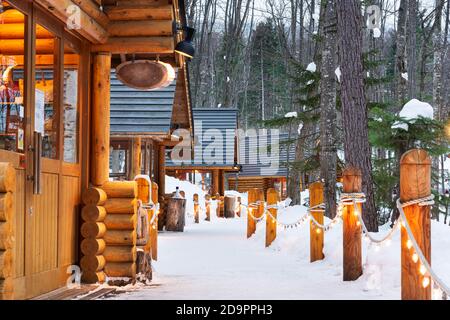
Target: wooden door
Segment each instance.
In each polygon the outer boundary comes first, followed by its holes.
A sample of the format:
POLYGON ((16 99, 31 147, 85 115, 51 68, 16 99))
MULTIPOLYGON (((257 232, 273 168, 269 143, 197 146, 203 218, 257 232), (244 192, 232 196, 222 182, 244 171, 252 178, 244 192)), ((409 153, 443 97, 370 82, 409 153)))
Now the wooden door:
POLYGON ((31 121, 24 121, 24 147, 22 152, 0 151, 0 161, 9 161, 15 165, 17 173, 16 212, 14 224, 16 237, 15 248, 15 298, 20 299, 33 297, 65 285, 68 276, 67 267, 78 263, 78 219, 80 210, 82 177, 81 165, 83 157, 80 146, 82 127, 80 114, 85 103, 86 81, 81 85, 83 77, 81 66, 88 55, 85 44, 65 30, 64 25, 50 18, 48 14, 31 2, 24 2, 12 0, 8 2, 23 15, 24 37, 24 44, 21 70, 16 72, 23 84, 23 97, 25 108, 25 118, 31 121))

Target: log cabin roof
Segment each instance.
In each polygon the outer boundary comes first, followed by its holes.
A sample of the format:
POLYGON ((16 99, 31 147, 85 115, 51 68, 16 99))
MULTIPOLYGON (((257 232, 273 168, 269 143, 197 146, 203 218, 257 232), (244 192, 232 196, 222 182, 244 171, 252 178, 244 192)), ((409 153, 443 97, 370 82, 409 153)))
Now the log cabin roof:
MULTIPOLYGON (((278 137, 274 136, 273 137, 269 136, 267 139, 268 148, 260 147, 258 150, 258 141, 260 139, 260 135, 258 135, 258 140, 249 138, 248 136, 239 141, 239 157, 241 169, 239 176, 242 177, 286 177, 288 171, 287 169, 288 155, 287 151, 288 147, 284 142, 288 141, 289 137, 288 134, 280 133, 278 137), (279 148, 279 164, 278 168, 271 168, 270 164, 267 164, 267 161, 262 161, 258 155, 258 152, 265 154, 267 150, 268 157, 268 161, 274 163, 277 161, 276 156, 272 154, 271 145, 274 149, 278 144, 279 148)), ((289 155, 289 162, 292 162, 295 158, 295 144, 291 144, 289 155)))
POLYGON ((110 116, 111 136, 115 137, 136 136, 169 135, 172 127, 172 113, 174 104, 177 78, 168 87, 147 91, 142 91, 127 87, 118 80, 113 69, 111 76, 111 107, 110 116))
MULTIPOLYGON (((186 168, 193 167, 217 168, 216 167, 232 169, 236 164, 236 155, 235 134, 237 127, 238 110, 231 108, 192 108, 194 124, 194 161, 181 163, 186 168), (214 139, 209 138, 207 134, 208 130, 211 134, 215 134, 209 130, 218 130, 223 138, 222 145, 222 155, 219 160, 212 163, 208 162, 201 156, 207 147, 214 139), (198 138, 202 135, 202 139, 198 138)), ((180 163, 175 163, 167 156, 166 161, 166 167, 180 167, 180 163)))

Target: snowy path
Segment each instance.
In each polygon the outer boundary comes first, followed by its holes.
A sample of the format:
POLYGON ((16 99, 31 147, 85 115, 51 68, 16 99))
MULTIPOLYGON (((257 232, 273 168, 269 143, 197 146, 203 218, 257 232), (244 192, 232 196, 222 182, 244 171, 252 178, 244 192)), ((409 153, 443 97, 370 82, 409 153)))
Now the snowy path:
MULTIPOLYGON (((399 236, 398 231, 389 246, 378 248, 371 246, 365 242, 363 246, 363 262, 367 264, 363 276, 355 282, 342 282, 342 230, 340 224, 326 234, 325 247, 325 260, 311 264, 309 260, 309 226, 306 224, 297 229, 287 230, 279 229, 277 241, 269 248, 264 248, 264 226, 258 224, 258 233, 249 240, 246 239, 246 219, 237 219, 228 220, 216 219, 209 223, 202 221, 199 225, 187 224, 184 233, 161 233, 159 239, 159 260, 155 264, 154 279, 150 287, 140 287, 128 288, 123 294, 117 295, 113 299, 302 299, 400 299, 400 261, 399 236)), ((446 282, 450 284, 450 277, 447 271, 450 265, 448 258, 450 250, 450 227, 433 223, 433 238, 436 245, 433 250, 433 260, 436 264, 436 269, 446 282)), ((295 221, 295 217, 290 216, 284 220, 295 221)))

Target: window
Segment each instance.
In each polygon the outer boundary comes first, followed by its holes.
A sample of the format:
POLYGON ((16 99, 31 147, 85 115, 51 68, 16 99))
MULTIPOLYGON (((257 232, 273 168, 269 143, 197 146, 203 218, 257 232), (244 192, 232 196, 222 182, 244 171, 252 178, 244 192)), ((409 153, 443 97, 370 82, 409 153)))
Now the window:
POLYGON ((24 93, 24 80, 25 22, 25 16, 19 11, 10 6, 6 1, 1 1, 0 12, 0 39, 2 39, 2 43, 0 47, 0 115, 0 149, 15 152, 23 153, 25 148, 25 131, 24 123, 25 116, 24 93))
POLYGON ((47 158, 54 159, 58 159, 58 112, 55 99, 57 95, 55 83, 55 79, 56 61, 55 52, 58 52, 59 39, 44 27, 36 25, 36 59, 35 82, 35 113, 34 117, 35 121, 34 131, 42 133, 42 156, 47 158))
POLYGON ((63 161, 71 163, 78 163, 78 135, 79 131, 78 120, 78 103, 79 67, 80 56, 76 51, 69 43, 65 43, 64 58, 64 72, 63 76, 64 92, 63 102, 64 138, 64 144, 63 161))

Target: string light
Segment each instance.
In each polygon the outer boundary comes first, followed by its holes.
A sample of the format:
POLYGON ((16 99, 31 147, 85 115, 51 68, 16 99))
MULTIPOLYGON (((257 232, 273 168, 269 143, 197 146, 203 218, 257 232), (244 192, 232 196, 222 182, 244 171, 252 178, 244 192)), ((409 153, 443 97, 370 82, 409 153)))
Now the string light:
POLYGON ((420 274, 424 276, 426 273, 426 269, 424 265, 422 263, 419 268, 419 270, 420 274))
POLYGON ((319 234, 321 233, 321 229, 320 228, 316 228, 316 233, 319 234))
POLYGON ((422 284, 423 288, 427 288, 430 284, 430 278, 428 277, 424 277, 422 281, 422 284))
POLYGON ((414 263, 417 263, 419 258, 417 254, 418 253, 414 253, 412 256, 412 259, 414 263))
POLYGON ((410 239, 408 239, 406 243, 406 245, 407 249, 411 249, 412 245, 412 243, 410 239))

